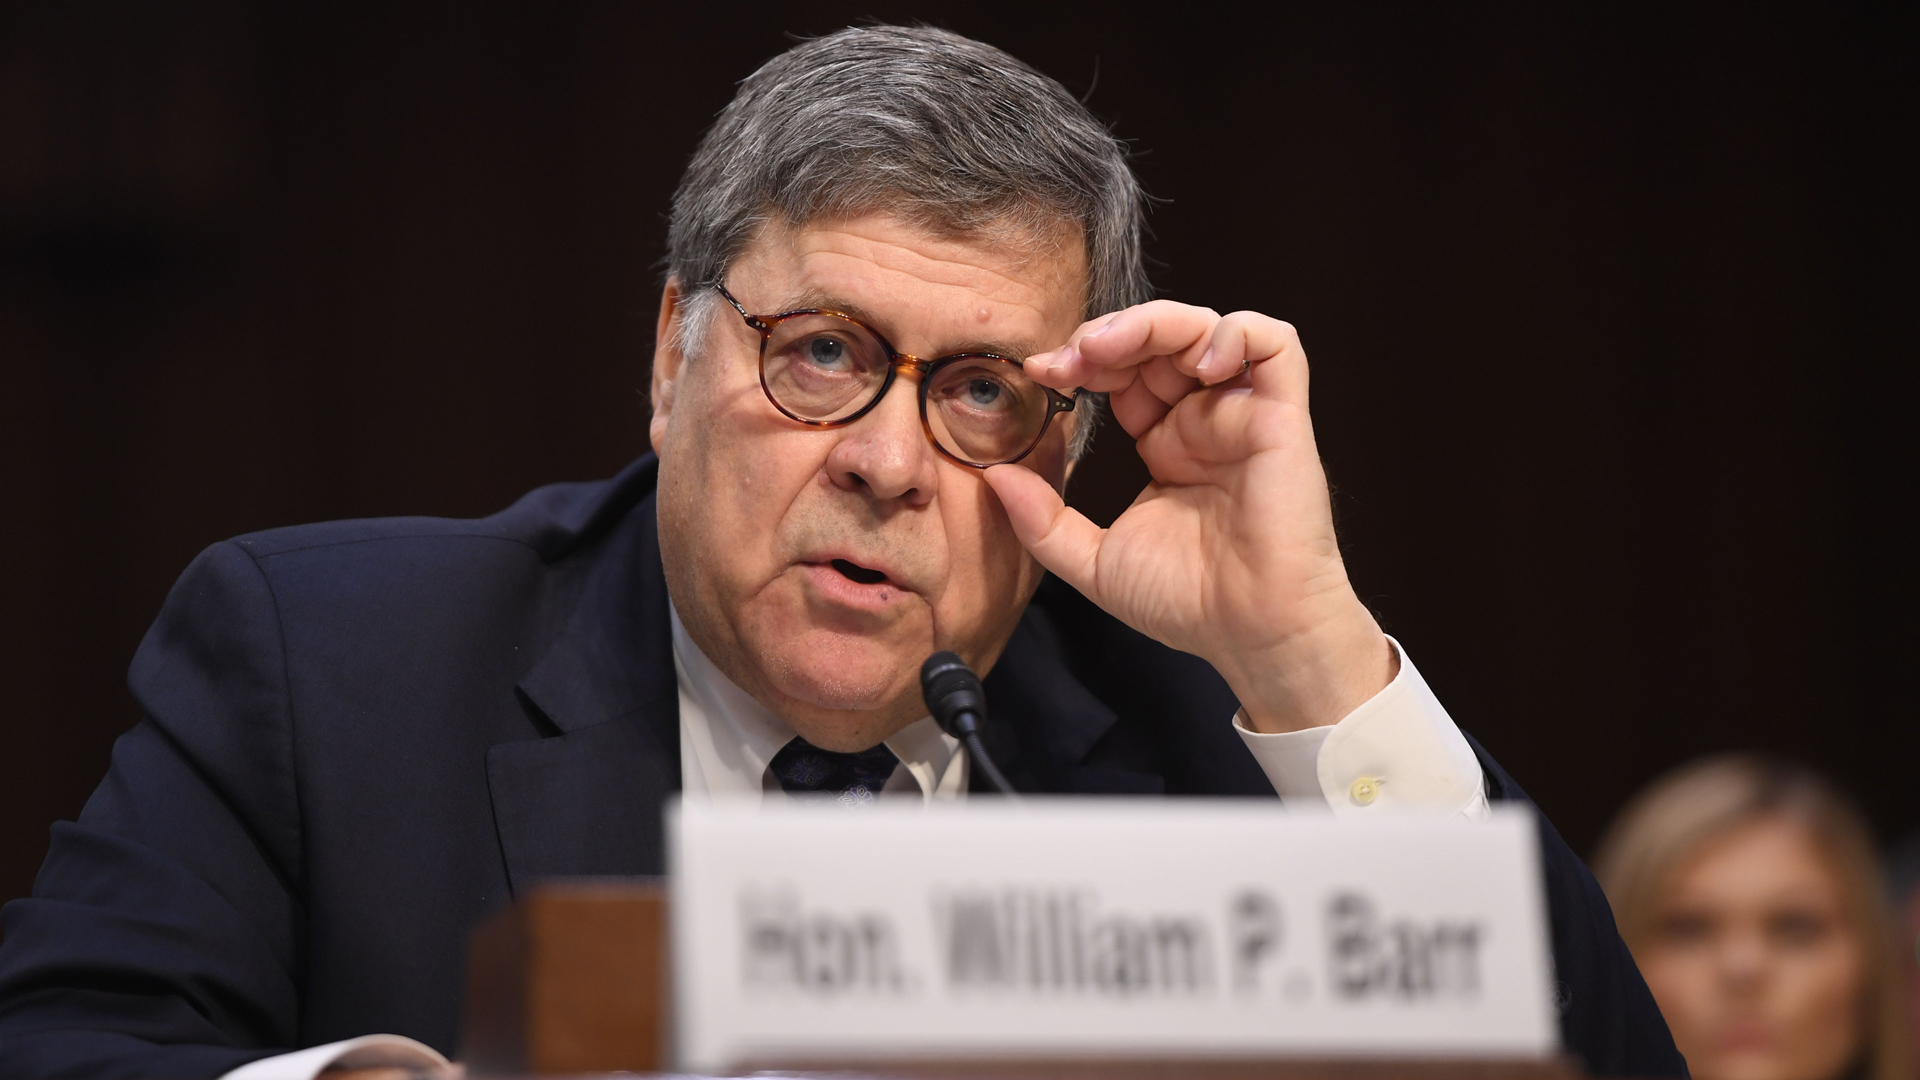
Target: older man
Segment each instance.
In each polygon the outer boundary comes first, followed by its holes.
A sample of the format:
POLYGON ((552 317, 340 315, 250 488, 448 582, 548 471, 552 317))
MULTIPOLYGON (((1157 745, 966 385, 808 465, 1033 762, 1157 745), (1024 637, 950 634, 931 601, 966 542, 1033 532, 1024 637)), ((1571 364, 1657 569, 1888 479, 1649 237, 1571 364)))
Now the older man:
MULTIPOLYGON (((344 522, 255 534, 207 550, 182 577, 133 664, 130 685, 145 711, 78 823, 60 825, 33 897, 7 908, 0 957, 0 1075, 303 1077, 374 1040, 389 1053, 454 1053, 463 937, 475 921, 542 876, 659 873, 661 803, 673 793, 826 791, 853 805, 877 797, 956 799, 980 787, 955 743, 925 716, 915 673, 930 652, 951 648, 989 676, 988 744, 1018 788, 1060 792, 1262 794, 1357 815, 1396 805, 1470 817, 1520 793, 1459 731, 1347 583, 1308 414, 1306 360, 1292 327, 1265 316, 1143 300, 1139 190, 1117 142, 1061 87, 995 49, 935 30, 872 27, 801 44, 748 79, 699 148, 676 195, 653 373, 652 456, 608 482, 545 488, 489 519, 344 522), (1110 530, 1097 529, 1061 500, 1104 401, 1137 442, 1155 480, 1110 530)), ((1549 828, 1544 839, 1566 1043, 1604 1075, 1680 1075, 1684 1069, 1590 878, 1549 828)))

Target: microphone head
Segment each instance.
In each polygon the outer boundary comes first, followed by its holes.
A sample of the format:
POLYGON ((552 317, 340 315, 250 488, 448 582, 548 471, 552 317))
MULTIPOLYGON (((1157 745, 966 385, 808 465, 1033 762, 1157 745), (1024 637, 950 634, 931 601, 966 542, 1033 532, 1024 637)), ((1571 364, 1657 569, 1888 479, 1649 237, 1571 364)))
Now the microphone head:
POLYGON ((972 734, 977 724, 985 715, 985 693, 979 678, 956 653, 942 650, 930 656, 923 664, 920 675, 923 697, 931 715, 942 730, 958 739, 972 734))

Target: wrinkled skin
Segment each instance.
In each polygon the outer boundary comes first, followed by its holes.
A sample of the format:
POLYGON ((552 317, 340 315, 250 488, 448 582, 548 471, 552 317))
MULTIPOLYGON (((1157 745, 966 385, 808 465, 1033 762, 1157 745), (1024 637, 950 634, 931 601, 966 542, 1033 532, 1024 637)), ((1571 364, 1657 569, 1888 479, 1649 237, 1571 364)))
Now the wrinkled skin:
MULTIPOLYGON (((869 747, 925 713, 918 688, 918 664, 933 651, 951 648, 982 672, 997 658, 1041 576, 979 472, 940 456, 920 423, 916 378, 902 375, 876 409, 846 428, 810 429, 777 413, 758 384, 759 336, 724 306, 709 329, 704 356, 688 361, 669 346, 656 353, 652 436, 661 458, 659 497, 662 550, 673 600, 693 640, 730 677, 817 746, 844 751, 869 747), (877 586, 852 580, 832 567, 836 558, 887 575, 877 586)), ((979 347, 1023 356, 1063 341, 1077 324, 1084 271, 1081 261, 1014 246, 938 239, 884 217, 855 221, 767 231, 732 267, 727 288, 750 312, 770 314, 802 306, 827 306, 863 317, 903 352, 930 358, 979 347)), ((1022 467, 1057 492, 1065 486, 1070 424, 1057 421, 1022 467)), ((677 288, 670 285, 662 307, 678 306, 677 288)))
POLYGON ((653 377, 652 443, 661 456, 659 495, 662 553, 673 601, 694 641, 728 676, 819 747, 862 750, 923 715, 916 671, 930 651, 951 648, 983 672, 996 660, 1046 567, 1113 614, 1159 640, 1212 661, 1240 697, 1256 730, 1283 731, 1336 722, 1390 681, 1398 660, 1346 579, 1307 409, 1306 359, 1291 325, 1248 311, 1223 317, 1207 309, 1161 301, 1080 323, 1087 264, 1077 240, 938 237, 896 219, 878 215, 790 228, 770 225, 730 268, 727 288, 756 315, 820 305, 863 317, 902 351, 927 358, 973 349, 1025 357, 1028 374, 1049 386, 1112 391, 1115 417, 1136 439, 1155 481, 1107 531, 1063 505, 1072 414, 1061 417, 1028 459, 982 472, 953 463, 936 452, 920 424, 913 377, 902 377, 874 411, 841 429, 808 428, 778 414, 757 384, 759 335, 722 306, 696 359, 680 354, 674 321, 683 309, 677 282, 664 291, 653 377))

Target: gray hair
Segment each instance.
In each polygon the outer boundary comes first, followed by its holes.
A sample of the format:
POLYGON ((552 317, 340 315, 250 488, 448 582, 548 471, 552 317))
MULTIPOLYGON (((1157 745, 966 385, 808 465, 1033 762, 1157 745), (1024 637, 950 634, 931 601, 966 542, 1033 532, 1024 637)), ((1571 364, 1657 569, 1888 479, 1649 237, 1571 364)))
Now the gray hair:
MULTIPOLYGON (((699 356, 719 302, 711 287, 722 282, 731 265, 769 220, 791 226, 884 211, 943 236, 1015 235, 1047 240, 1068 229, 1082 236, 1089 265, 1083 316, 1088 318, 1151 298, 1142 255, 1144 194, 1127 161, 1125 146, 1059 83, 993 46, 931 27, 855 27, 802 43, 769 61, 743 82, 693 155, 672 202, 667 270, 687 298, 674 331, 688 356, 699 356)), ((1091 440, 1104 395, 1084 395, 1070 453, 1077 459, 1091 440)))

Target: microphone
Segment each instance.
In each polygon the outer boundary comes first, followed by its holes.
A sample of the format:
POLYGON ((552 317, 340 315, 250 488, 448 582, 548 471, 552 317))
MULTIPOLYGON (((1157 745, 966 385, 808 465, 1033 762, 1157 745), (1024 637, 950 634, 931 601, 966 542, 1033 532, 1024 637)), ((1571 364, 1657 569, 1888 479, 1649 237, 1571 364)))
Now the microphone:
POLYGON ((978 728, 986 713, 985 693, 979 678, 956 653, 942 650, 930 656, 923 664, 920 677, 924 700, 933 718, 941 729, 961 742, 966 748, 974 764, 1001 794, 1017 798, 1015 791, 991 759, 979 737, 978 728))

